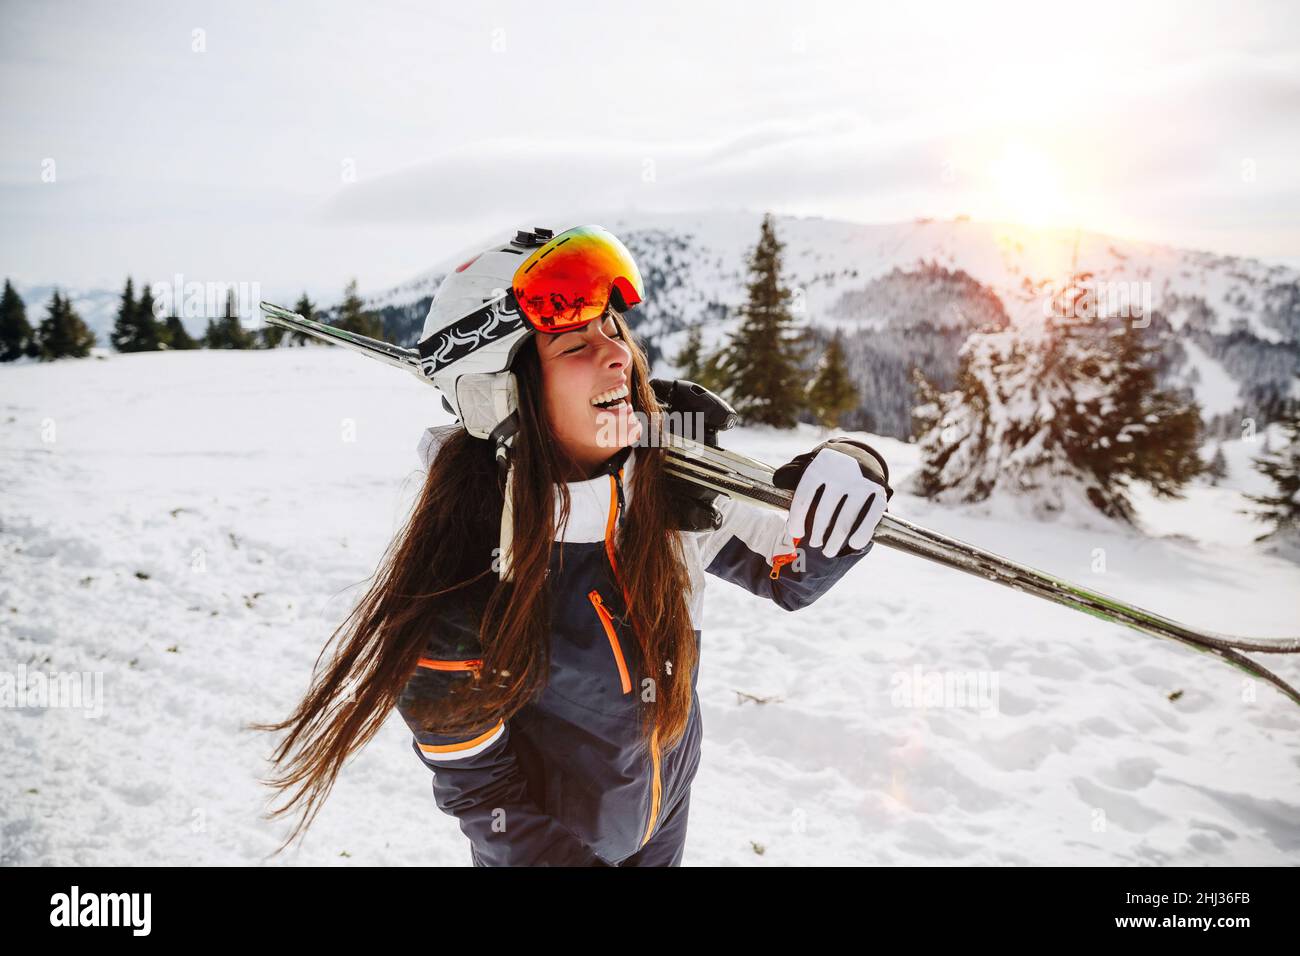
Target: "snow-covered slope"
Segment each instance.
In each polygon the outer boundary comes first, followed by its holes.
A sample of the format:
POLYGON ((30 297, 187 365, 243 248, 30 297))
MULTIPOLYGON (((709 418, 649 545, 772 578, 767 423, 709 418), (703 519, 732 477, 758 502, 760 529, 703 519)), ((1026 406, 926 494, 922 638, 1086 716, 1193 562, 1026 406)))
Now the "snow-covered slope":
MULTIPOLYGON (((101 675, 102 712, 96 717, 74 708, 0 707, 0 864, 235 864, 261 861, 287 833, 287 822, 267 823, 270 736, 243 730, 245 722, 283 718, 301 697, 320 648, 358 597, 420 485, 415 446, 425 426, 445 421, 435 392, 410 377, 336 349, 149 353, 0 369, 0 651, 5 671, 101 675)), ((1267 687, 1245 700, 1241 674, 1205 657, 881 548, 813 606, 792 615, 720 579, 708 580, 700 684, 705 740, 693 797, 685 865, 1064 863, 1294 864, 1300 850, 1300 710, 1267 687), (988 694, 966 706, 908 707, 908 691, 970 673, 988 694)), ((1222 630, 1271 635, 1294 633, 1300 570, 1251 546, 1258 528, 1239 514, 1248 447, 1229 444, 1229 482, 1144 511, 1160 537, 1032 524, 896 495, 893 512, 1163 612, 1222 630)), ((278 859, 298 863, 467 865, 468 851, 454 820, 439 811, 397 716, 345 770, 301 847, 278 859)), ((810 447, 822 436, 804 427, 788 434, 752 428, 726 434, 727 444, 776 463, 810 447)), ((874 438, 901 480, 915 464, 911 445, 874 438)), ((1282 660, 1277 669, 1300 681, 1300 661, 1282 660)))

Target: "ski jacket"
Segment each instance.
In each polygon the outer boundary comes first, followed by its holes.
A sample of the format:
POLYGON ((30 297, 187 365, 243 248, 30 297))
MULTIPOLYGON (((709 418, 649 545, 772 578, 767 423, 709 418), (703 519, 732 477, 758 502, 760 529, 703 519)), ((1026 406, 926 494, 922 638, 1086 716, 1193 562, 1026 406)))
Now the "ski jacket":
MULTIPOLYGON (((477 626, 483 609, 471 595, 441 615, 397 706, 413 735, 412 748, 432 774, 436 806, 455 817, 483 865, 591 865, 593 854, 606 864, 617 865, 651 840, 667 811, 686 795, 698 767, 702 729, 696 671, 691 675, 692 707, 686 734, 672 750, 644 744, 638 724, 645 675, 635 637, 626 621, 615 546, 617 528, 629 504, 637 451, 633 445, 613 456, 597 478, 568 483, 571 505, 568 524, 559 526, 560 491, 556 488, 556 533, 550 562, 551 620, 550 674, 545 689, 507 721, 496 721, 467 734, 447 735, 422 730, 409 709, 416 700, 440 697, 483 664, 477 626)), ((692 586, 687 602, 697 642, 701 637, 705 573, 737 584, 790 612, 808 606, 840 579, 874 544, 830 558, 814 548, 803 549, 800 562, 785 531, 785 514, 725 497, 716 502, 724 520, 717 530, 681 533, 692 586)), ((431 466, 438 447, 459 425, 427 428, 417 448, 424 468, 431 466)))

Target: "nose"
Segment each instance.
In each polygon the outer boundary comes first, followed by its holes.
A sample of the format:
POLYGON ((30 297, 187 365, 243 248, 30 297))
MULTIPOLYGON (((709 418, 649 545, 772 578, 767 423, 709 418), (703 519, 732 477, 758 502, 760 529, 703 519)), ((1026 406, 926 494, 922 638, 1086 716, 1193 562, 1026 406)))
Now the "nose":
POLYGON ((630 351, 621 339, 608 336, 601 330, 600 335, 600 342, 601 346, 612 352, 607 367, 618 368, 627 365, 630 360, 630 351))

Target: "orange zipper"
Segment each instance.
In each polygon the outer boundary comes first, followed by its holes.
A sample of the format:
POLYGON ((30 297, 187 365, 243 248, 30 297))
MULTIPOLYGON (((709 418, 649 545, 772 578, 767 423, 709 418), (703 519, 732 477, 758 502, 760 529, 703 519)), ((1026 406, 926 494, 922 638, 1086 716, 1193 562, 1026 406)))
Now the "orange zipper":
POLYGON ((657 726, 652 732, 651 746, 653 766, 652 801, 649 822, 647 828, 640 845, 643 846, 649 841, 658 818, 662 793, 661 772, 661 759, 658 745, 657 726))
MULTIPOLYGON (((618 573, 618 567, 615 555, 614 540, 619 515, 623 502, 622 485, 623 469, 619 468, 616 475, 611 475, 614 486, 605 539, 606 550, 612 571, 622 590, 625 606, 630 608, 630 599, 618 573)), ((662 794, 661 767, 661 757, 658 745, 657 727, 652 731, 651 744, 651 754, 653 771, 651 794, 651 808, 647 827, 640 846, 644 846, 652 835, 659 813, 662 794)), ((623 680, 624 693, 630 692, 630 682, 615 635, 609 622, 608 613, 600 602, 599 594, 594 590, 589 594, 601 615, 616 655, 623 680)))
POLYGON ((593 589, 589 593, 589 597, 600 618, 605 630, 618 667, 621 682, 622 692, 626 694, 631 692, 631 682, 623 654, 614 629, 611 616, 603 603, 598 591, 593 589))
POLYGON ((787 564, 796 560, 798 556, 798 550, 797 546, 800 539, 796 537, 792 539, 796 546, 796 550, 788 554, 778 555, 773 559, 772 568, 769 577, 774 580, 779 578, 781 568, 787 564))

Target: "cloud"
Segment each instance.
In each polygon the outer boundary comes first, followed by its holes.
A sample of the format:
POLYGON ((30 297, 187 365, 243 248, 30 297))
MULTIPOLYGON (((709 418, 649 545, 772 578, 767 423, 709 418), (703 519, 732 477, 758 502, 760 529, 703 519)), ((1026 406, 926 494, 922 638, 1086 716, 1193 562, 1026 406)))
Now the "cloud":
POLYGON ((940 171, 935 144, 891 143, 882 135, 868 131, 857 117, 842 114, 816 117, 807 122, 764 123, 717 142, 662 143, 493 138, 449 150, 436 159, 402 171, 345 186, 317 211, 320 221, 334 223, 442 223, 494 214, 509 217, 524 209, 539 207, 609 207, 632 203, 642 208, 666 209, 840 198, 870 190, 937 181, 940 171))
POLYGON ((1027 3, 993 17, 968 5, 936 9, 779 6, 743 19, 681 4, 589 17, 520 2, 435 20, 421 4, 383 4, 361 19, 346 5, 211 10, 202 18, 173 3, 130 17, 90 4, 70 13, 23 7, 0 42, 0 74, 17 93, 0 104, 8 136, 0 143, 0 247, 15 272, 52 279, 132 262, 167 273, 177 253, 246 273, 252 263, 289 276, 342 268, 414 271, 445 253, 437 243, 503 222, 544 223, 599 209, 657 212, 743 208, 868 221, 968 213, 977 218, 1005 217, 989 168, 1010 142, 1022 141, 1049 161, 1084 228, 1261 255, 1300 246, 1300 74, 1294 5, 1219 7, 1118 3, 1076 11, 1027 3), (37 181, 39 163, 58 156, 60 179, 54 188, 37 181), (197 21, 208 32, 208 52, 192 53, 189 34, 197 21), (359 169, 359 181, 339 185, 340 162, 359 169), (533 50, 551 54, 528 67, 533 50))

